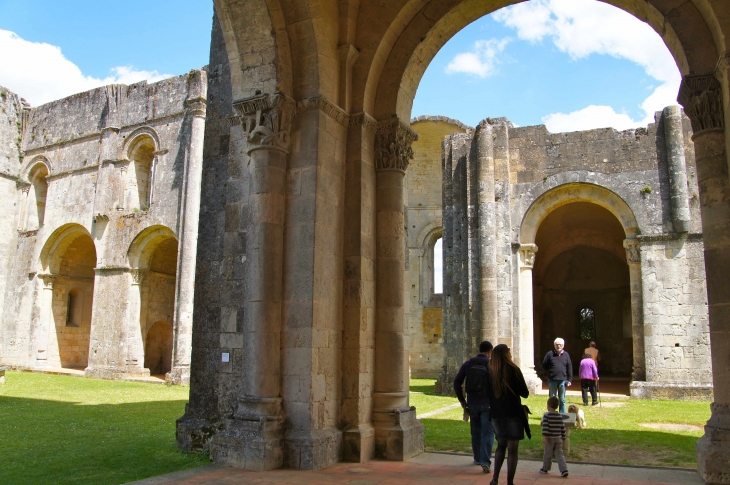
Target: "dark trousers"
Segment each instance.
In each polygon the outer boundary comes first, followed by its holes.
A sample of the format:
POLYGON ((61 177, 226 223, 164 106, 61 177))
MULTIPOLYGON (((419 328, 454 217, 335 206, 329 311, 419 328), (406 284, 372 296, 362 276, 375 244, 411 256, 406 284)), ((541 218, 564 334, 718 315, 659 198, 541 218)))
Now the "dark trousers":
POLYGON ((588 405, 588 392, 590 392, 592 399, 592 403, 593 405, 597 404, 596 380, 590 379, 581 379, 582 396, 583 406, 588 405))
POLYGON ((486 465, 491 467, 491 458, 493 445, 495 436, 490 419, 490 404, 484 404, 482 405, 469 405, 468 410, 470 417, 470 426, 474 461, 482 465, 486 465))

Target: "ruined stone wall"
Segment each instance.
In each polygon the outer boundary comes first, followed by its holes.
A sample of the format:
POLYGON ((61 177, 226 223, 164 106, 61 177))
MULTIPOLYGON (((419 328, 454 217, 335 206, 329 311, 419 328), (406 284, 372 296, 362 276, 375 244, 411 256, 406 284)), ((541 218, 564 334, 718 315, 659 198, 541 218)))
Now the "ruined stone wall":
POLYGON ((441 293, 436 294, 434 290, 434 244, 442 235, 442 220, 441 156, 443 137, 453 133, 463 133, 469 128, 458 121, 443 117, 424 116, 412 120, 411 126, 419 135, 419 140, 413 143, 414 156, 406 175, 406 190, 408 203, 407 214, 408 276, 406 291, 409 303, 408 324, 410 343, 410 371, 412 377, 437 377, 443 364, 443 342, 442 325, 443 317, 441 293))
MULTIPOLYGON (((204 71, 194 72, 152 84, 112 85, 79 94, 27 110, 22 118, 21 163, 15 157, 12 196, 2 200, 13 202, 12 216, 17 222, 0 244, 12 245, 17 257, 1 260, 12 266, 2 274, 12 283, 5 286, 0 361, 17 366, 85 367, 89 375, 112 377, 128 373, 145 373, 141 363, 145 330, 140 327, 139 290, 130 271, 138 269, 146 273, 149 261, 146 257, 164 238, 155 234, 162 232, 175 243, 166 249, 176 254, 186 218, 193 217, 197 228, 198 199, 186 200, 186 194, 199 183, 200 157, 197 153, 193 125, 201 101, 204 114, 206 75, 204 71), (87 238, 96 256, 86 262, 83 276, 69 266, 78 237, 87 238), (84 316, 78 327, 67 324, 68 294, 73 287, 82 295, 84 316), (151 199, 130 203, 126 195, 139 181, 150 183, 151 199), (151 161, 146 174, 133 175, 141 147, 151 161), (42 184, 47 193, 38 192, 35 185, 42 184), (45 207, 35 194, 45 195, 45 207), (129 304, 136 298, 137 306, 129 304)), ((17 133, 0 132, 3 148, 18 137, 17 133)), ((189 331, 182 329, 180 343, 189 357, 189 331)), ((176 287, 192 294, 193 279, 189 276, 176 287)), ((166 300, 164 315, 172 321, 178 319, 166 300)), ((174 275, 169 292, 176 296, 174 275)), ((4 168, 9 163, 7 155, 0 158, 4 168)), ((191 233, 194 248, 198 233, 191 233)))
MULTIPOLYGON (((620 132, 610 129, 551 134, 542 126, 515 128, 505 119, 485 119, 473 134, 447 136, 444 148, 443 190, 445 371, 438 382, 447 384, 481 338, 510 345, 514 357, 530 381, 535 379, 533 368, 535 357, 546 349, 535 348, 535 340, 548 339, 533 327, 542 320, 542 315, 533 315, 533 299, 545 298, 541 289, 533 296, 532 267, 542 256, 534 238, 543 218, 562 205, 580 201, 594 203, 610 210, 622 222, 628 243, 626 261, 637 266, 631 277, 632 345, 610 349, 617 353, 616 372, 626 374, 626 362, 631 362, 638 395, 651 396, 652 389, 669 386, 687 390, 687 396, 710 395, 710 375, 699 376, 693 369, 710 368, 706 299, 703 283, 702 236, 690 124, 679 108, 670 107, 656 114, 656 122, 643 129, 620 132)), ((623 311, 619 308, 615 314, 616 325, 622 325, 623 311)), ((573 352, 580 353, 584 342, 575 342, 573 352)), ((626 286, 621 299, 630 293, 626 286)))

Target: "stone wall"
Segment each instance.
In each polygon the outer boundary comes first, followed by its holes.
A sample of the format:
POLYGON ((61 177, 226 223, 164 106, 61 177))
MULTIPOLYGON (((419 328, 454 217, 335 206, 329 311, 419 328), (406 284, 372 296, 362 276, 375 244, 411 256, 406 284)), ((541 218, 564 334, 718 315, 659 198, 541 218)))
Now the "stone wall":
MULTIPOLYGON (((194 253, 197 241, 200 171, 202 160, 202 126, 207 86, 206 71, 200 70, 153 84, 110 85, 33 108, 23 106, 17 96, 4 90, 1 102, 7 123, 0 123, 0 180, 11 185, 0 209, 0 223, 13 226, 0 237, 3 264, 10 266, 2 274, 3 312, 1 318, 0 362, 20 367, 84 367, 88 376, 114 377, 149 373, 142 365, 147 328, 142 325, 147 312, 176 325, 174 382, 188 382, 191 326, 185 308, 192 306, 194 258, 177 258, 178 252, 194 253), (164 297, 152 287, 153 301, 141 302, 147 273, 155 270, 151 255, 159 245, 173 263, 164 278, 164 297), (78 315, 68 316, 78 304, 78 315)), ((152 273, 147 285, 158 286, 152 273)))
POLYGON ((711 396, 710 374, 697 370, 710 368, 709 337, 697 184, 690 124, 679 108, 671 107, 656 115, 656 122, 646 128, 621 132, 611 129, 551 134, 542 126, 514 128, 506 119, 486 119, 476 130, 446 137, 443 156, 444 312, 445 369, 437 383, 445 392, 463 360, 473 354, 480 339, 507 344, 528 379, 538 386, 533 365, 538 364, 553 338, 561 335, 577 363, 586 343, 576 335, 572 321, 580 303, 595 300, 586 292, 562 296, 561 289, 544 287, 540 276, 557 255, 574 247, 589 246, 615 253, 616 263, 630 276, 615 289, 617 300, 600 305, 604 328, 595 336, 612 360, 603 372, 633 376, 636 395, 652 396, 653 389, 670 387, 687 390, 687 396, 711 396), (565 212, 567 219, 549 241, 543 221, 554 211, 576 203, 595 204, 609 211, 621 227, 617 241, 601 227, 570 233, 570 212, 565 212), (550 316, 561 324, 543 328, 543 307, 559 312, 550 316))

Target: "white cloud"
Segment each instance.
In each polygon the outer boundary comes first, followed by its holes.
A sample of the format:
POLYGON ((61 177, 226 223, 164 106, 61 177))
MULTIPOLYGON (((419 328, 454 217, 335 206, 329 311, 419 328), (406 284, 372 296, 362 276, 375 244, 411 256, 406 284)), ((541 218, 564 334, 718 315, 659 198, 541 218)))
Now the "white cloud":
POLYGON ((493 73, 497 62, 498 62, 497 55, 502 52, 511 39, 507 38, 499 40, 495 39, 475 41, 474 48, 469 52, 461 53, 455 56, 445 69, 448 74, 459 73, 464 73, 473 74, 485 78, 493 73))
POLYGON ((541 118, 550 132, 555 133, 586 130, 590 129, 612 127, 619 130, 623 130, 642 126, 626 114, 616 113, 612 107, 608 106, 601 106, 591 105, 580 110, 565 114, 563 113, 553 113, 541 118))
MULTIPOLYGON (((675 103, 681 77, 672 56, 658 34, 648 25, 622 10, 594 0, 533 0, 498 11, 493 15, 496 20, 516 29, 518 38, 532 42, 540 42, 547 37, 561 51, 566 53, 576 60, 595 54, 609 55, 631 61, 641 66, 647 74, 662 83, 640 104, 645 116, 640 120, 631 120, 634 126, 642 126, 653 121, 654 112, 675 103)), ((606 121, 598 126, 626 127, 627 115, 616 113, 612 108, 604 106, 591 106, 569 114, 557 113, 546 116, 544 121, 565 126, 574 126, 578 129, 590 129, 587 124, 584 128, 579 122, 599 121, 594 118, 599 114, 607 116, 606 121), (571 122, 566 121, 571 117, 575 119, 571 122)))
POLYGON ((155 82, 172 76, 167 74, 161 74, 156 71, 135 70, 132 66, 120 66, 111 69, 111 75, 102 79, 84 75, 74 63, 65 58, 59 47, 45 43, 38 43, 25 40, 10 31, 0 29, 0 84, 28 100, 34 106, 101 86, 115 83, 130 84, 144 80, 155 82))

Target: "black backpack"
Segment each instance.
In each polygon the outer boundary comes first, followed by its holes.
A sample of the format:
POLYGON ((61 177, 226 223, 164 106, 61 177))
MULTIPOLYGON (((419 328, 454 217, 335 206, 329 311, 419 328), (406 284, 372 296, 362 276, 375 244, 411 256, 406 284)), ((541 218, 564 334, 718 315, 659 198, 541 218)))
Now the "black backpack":
POLYGON ((489 383, 489 371, 485 364, 478 362, 474 362, 467 372, 465 389, 467 394, 471 396, 487 396, 487 387, 489 383))

